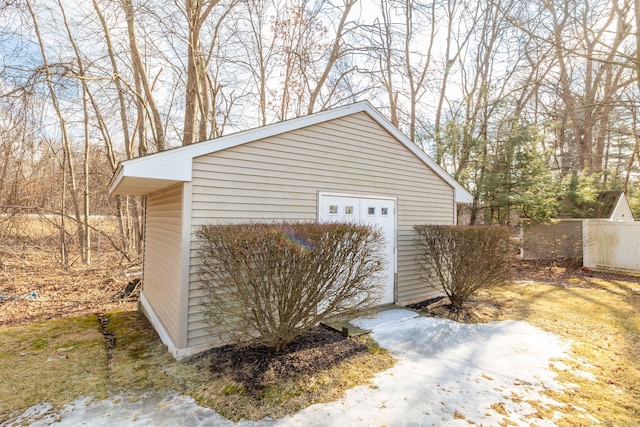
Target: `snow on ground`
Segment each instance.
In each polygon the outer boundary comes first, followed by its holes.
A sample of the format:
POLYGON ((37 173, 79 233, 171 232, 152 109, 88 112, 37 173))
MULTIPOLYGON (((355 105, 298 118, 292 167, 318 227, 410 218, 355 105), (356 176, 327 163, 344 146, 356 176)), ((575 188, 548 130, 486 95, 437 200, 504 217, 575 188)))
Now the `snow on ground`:
MULTIPOLYGON (((507 418, 516 425, 554 426, 563 405, 544 396, 542 392, 547 389, 562 389, 550 367, 551 359, 567 357, 568 344, 562 342, 557 336, 520 321, 507 321, 478 325, 462 324, 443 319, 422 317, 408 310, 395 309, 380 312, 373 317, 353 320, 356 326, 373 330, 372 337, 399 360, 394 367, 377 375, 370 386, 362 386, 349 390, 344 398, 327 404, 313 405, 293 415, 274 420, 268 419, 256 422, 240 422, 241 427, 330 426, 468 426, 470 422, 479 425, 497 425, 507 418), (553 416, 549 420, 535 417, 536 410, 527 401, 535 401, 552 410, 553 416)), ((233 426, 231 422, 209 409, 199 407, 193 399, 173 393, 153 393, 134 400, 119 396, 96 402, 80 398, 54 414, 46 404, 36 405, 9 424, 32 421, 32 426, 113 426, 233 426)))

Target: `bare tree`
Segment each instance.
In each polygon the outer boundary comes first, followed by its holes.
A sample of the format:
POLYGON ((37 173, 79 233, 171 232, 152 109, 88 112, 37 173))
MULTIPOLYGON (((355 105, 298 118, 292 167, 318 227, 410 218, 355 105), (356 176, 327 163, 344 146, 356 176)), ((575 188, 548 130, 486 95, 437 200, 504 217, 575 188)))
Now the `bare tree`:
POLYGON ((185 110, 183 134, 183 146, 197 141, 221 135, 215 117, 216 103, 222 86, 210 77, 208 70, 216 44, 219 43, 219 33, 221 25, 237 2, 233 0, 227 5, 221 5, 220 0, 185 0, 184 7, 184 13, 188 25, 186 85, 185 100, 185 110), (223 9, 209 34, 211 40, 207 53, 204 49, 201 40, 201 33, 203 28, 215 7, 220 5, 223 9))
MULTIPOLYGON (((328 56, 325 58, 323 67, 318 65, 319 61, 310 64, 306 64, 301 68, 306 71, 304 76, 306 85, 309 91, 309 97, 307 109, 308 114, 313 113, 322 90, 326 85, 330 75, 338 61, 343 58, 349 53, 350 49, 346 47, 345 38, 345 33, 347 30, 348 20, 351 10, 358 0, 343 0, 342 8, 339 14, 340 18, 333 34, 328 56), (310 72, 305 70, 309 67, 310 71, 318 76, 312 78, 310 72)), ((334 93, 336 85, 351 72, 350 67, 339 74, 335 79, 333 86, 330 90, 329 96, 334 93)))
POLYGON ((472 34, 471 30, 477 21, 477 16, 467 20, 469 23, 467 32, 457 32, 455 26, 457 22, 464 22, 465 20, 460 18, 465 4, 461 1, 452 1, 447 3, 446 8, 446 39, 444 55, 444 72, 441 80, 434 122, 434 137, 436 148, 436 163, 443 164, 442 120, 449 81, 452 68, 458 60, 460 53, 464 50, 468 43, 472 34), (459 36, 460 40, 456 41, 459 36))
POLYGON ((138 112, 139 151, 141 155, 147 154, 148 150, 146 136, 145 118, 148 114, 151 124, 151 128, 153 135, 153 140, 156 151, 163 151, 165 147, 164 131, 159 110, 156 104, 147 73, 139 48, 137 33, 135 23, 135 10, 131 0, 121 0, 121 5, 125 13, 128 33, 132 68, 134 76, 135 88, 137 99, 136 103, 138 112))
POLYGON ((276 72, 276 44, 277 38, 273 29, 273 17, 279 15, 282 6, 278 4, 271 4, 266 1, 259 1, 247 0, 242 3, 242 7, 234 24, 239 35, 238 42, 242 49, 241 54, 234 58, 233 62, 240 65, 242 71, 248 73, 251 83, 256 89, 256 93, 258 112, 258 124, 264 126, 269 122, 267 111, 272 100, 269 100, 269 82, 276 72))
POLYGON ((61 221, 60 232, 61 236, 60 247, 61 262, 65 267, 69 264, 66 240, 66 196, 68 192, 72 201, 77 227, 81 242, 86 243, 82 221, 80 206, 78 199, 78 195, 76 175, 74 164, 71 155, 72 152, 70 138, 67 129, 67 122, 63 114, 54 85, 52 68, 48 60, 45 45, 40 30, 36 13, 31 3, 31 0, 25 0, 25 4, 32 19, 33 29, 38 42, 43 65, 41 71, 44 75, 50 98, 53 108, 57 117, 61 135, 61 140, 63 148, 61 163, 63 174, 63 182, 60 217, 61 221))
POLYGON ((383 0, 380 4, 380 15, 371 25, 363 27, 365 33, 371 33, 370 40, 372 47, 369 52, 376 67, 369 70, 376 84, 380 86, 388 106, 390 119, 393 124, 403 129, 412 140, 423 139, 424 134, 418 138, 418 127, 422 122, 418 115, 426 109, 423 100, 426 94, 430 101, 431 88, 436 76, 434 48, 439 44, 438 35, 441 17, 440 11, 443 6, 436 0, 427 3, 410 0, 383 0))
POLYGON ((553 102, 545 102, 548 114, 559 119, 562 126, 556 129, 556 149, 561 170, 573 173, 583 172, 600 174, 607 162, 604 155, 607 144, 615 130, 612 113, 621 108, 620 93, 631 81, 628 70, 634 68, 626 66, 629 45, 626 41, 631 33, 630 11, 632 6, 629 1, 600 2, 596 1, 576 2, 564 0, 541 2, 539 13, 525 24, 518 26, 531 38, 539 41, 541 48, 551 53, 542 63, 552 63, 551 72, 547 74, 544 85, 550 90, 541 92, 544 97, 560 94, 553 102))

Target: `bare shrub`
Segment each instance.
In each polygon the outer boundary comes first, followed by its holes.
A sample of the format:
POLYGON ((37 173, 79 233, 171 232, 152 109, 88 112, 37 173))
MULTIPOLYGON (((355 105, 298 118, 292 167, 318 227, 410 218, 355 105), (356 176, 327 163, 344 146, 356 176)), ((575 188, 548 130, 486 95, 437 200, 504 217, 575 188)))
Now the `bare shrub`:
POLYGON ((443 291, 449 298, 454 309, 460 309, 465 301, 478 290, 494 286, 507 280, 510 274, 510 263, 513 252, 510 230, 506 227, 488 226, 468 226, 418 225, 414 227, 417 233, 416 242, 419 252, 418 256, 427 282, 433 287, 443 291), (436 284, 428 278, 434 274, 438 280, 436 284))
POLYGON ((200 254, 202 262, 200 276, 206 296, 205 304, 205 318, 214 330, 236 343, 264 345, 278 351, 282 349, 297 336, 324 319, 337 314, 346 314, 369 308, 378 301, 381 295, 381 275, 384 271, 382 252, 384 238, 380 232, 367 226, 341 223, 302 223, 284 222, 271 224, 207 225, 200 228, 197 234, 201 241, 200 254))

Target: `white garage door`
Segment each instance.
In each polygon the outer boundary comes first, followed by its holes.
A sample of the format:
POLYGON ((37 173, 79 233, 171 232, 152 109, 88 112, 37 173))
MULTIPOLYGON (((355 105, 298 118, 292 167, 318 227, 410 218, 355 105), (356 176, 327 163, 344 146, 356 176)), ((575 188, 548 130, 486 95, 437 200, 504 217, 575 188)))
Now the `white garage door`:
POLYGON ((386 240, 385 253, 387 260, 387 271, 381 303, 393 303, 394 299, 396 263, 396 199, 365 196, 333 195, 320 193, 319 198, 319 220, 329 222, 353 222, 377 226, 382 232, 386 240))

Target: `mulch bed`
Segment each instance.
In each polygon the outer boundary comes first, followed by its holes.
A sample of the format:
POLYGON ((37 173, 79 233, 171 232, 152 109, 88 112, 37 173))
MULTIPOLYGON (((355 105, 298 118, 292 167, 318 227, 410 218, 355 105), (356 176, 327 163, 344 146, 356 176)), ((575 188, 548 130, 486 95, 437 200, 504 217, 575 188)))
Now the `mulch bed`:
POLYGON ((407 305, 407 309, 408 308, 416 310, 421 310, 437 304, 444 300, 445 298, 444 296, 440 296, 438 297, 429 299, 421 301, 411 304, 407 305))
POLYGON ((237 382, 242 384, 245 391, 254 394, 258 394, 268 386, 276 383, 281 379, 303 374, 312 375, 354 355, 368 352, 367 347, 355 338, 348 338, 329 328, 319 326, 310 330, 290 343, 283 351, 277 352, 265 347, 237 347, 233 344, 209 350, 202 355, 208 361, 211 372, 231 377, 237 382))

